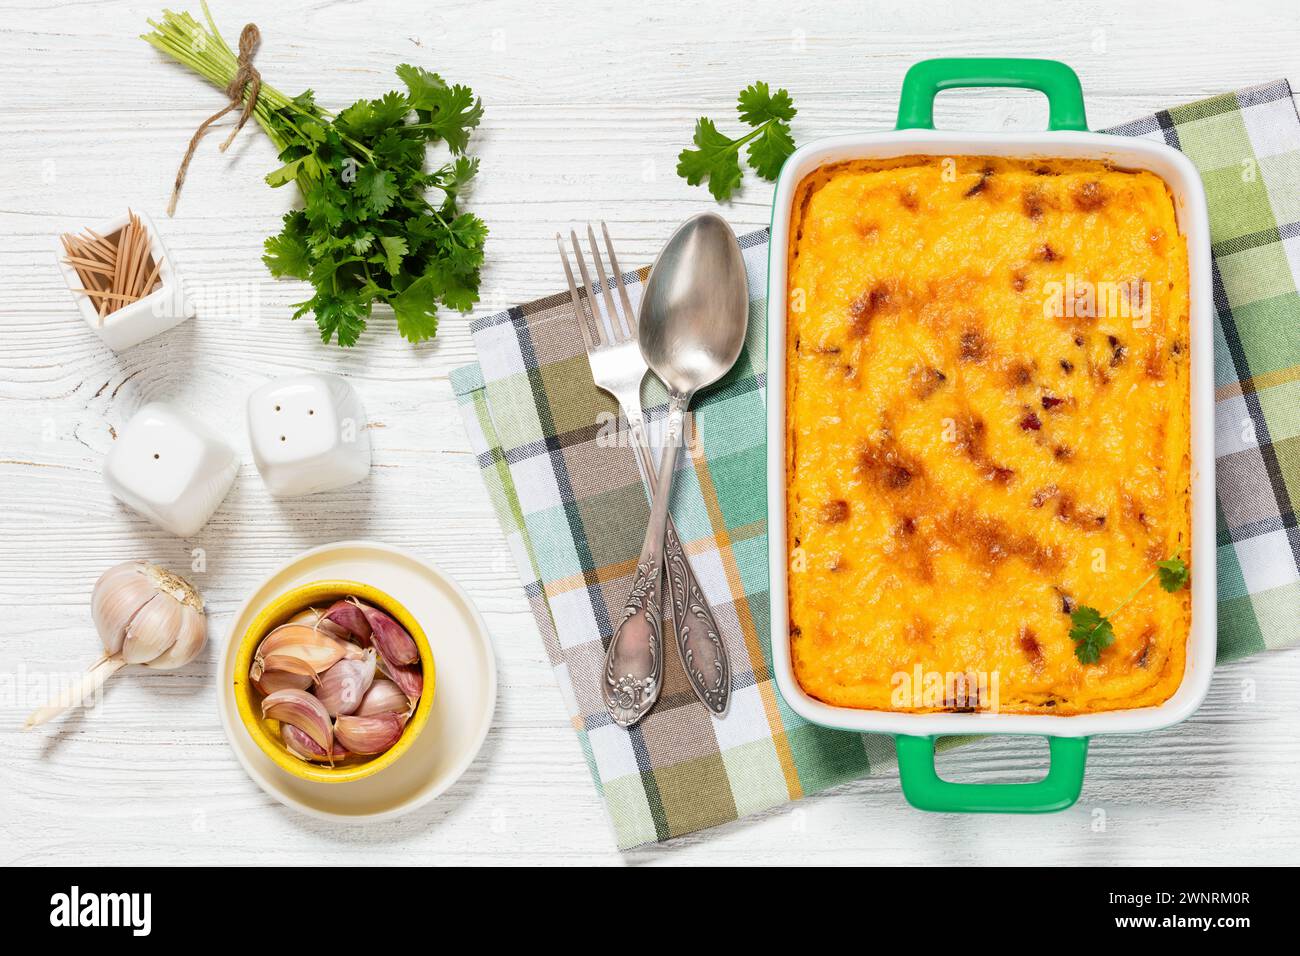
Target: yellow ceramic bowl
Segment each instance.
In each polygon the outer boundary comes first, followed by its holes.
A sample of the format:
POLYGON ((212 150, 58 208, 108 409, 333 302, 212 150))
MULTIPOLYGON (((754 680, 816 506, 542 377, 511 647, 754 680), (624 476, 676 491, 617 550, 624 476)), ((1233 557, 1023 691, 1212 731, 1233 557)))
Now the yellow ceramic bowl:
POLYGON ((358 780, 378 773, 401 758, 428 722, 435 690, 435 665, 428 641, 419 624, 405 608, 386 593, 367 585, 347 580, 326 580, 299 586, 280 596, 259 613, 242 636, 234 668, 234 695, 240 720, 255 743, 277 766, 294 776, 310 781, 337 783, 358 780), (400 738, 389 750, 368 760, 350 760, 335 766, 306 762, 286 749, 279 735, 279 722, 261 717, 261 695, 250 679, 249 672, 256 649, 270 631, 308 608, 326 606, 349 594, 385 611, 407 630, 416 643, 422 664, 424 691, 400 738))

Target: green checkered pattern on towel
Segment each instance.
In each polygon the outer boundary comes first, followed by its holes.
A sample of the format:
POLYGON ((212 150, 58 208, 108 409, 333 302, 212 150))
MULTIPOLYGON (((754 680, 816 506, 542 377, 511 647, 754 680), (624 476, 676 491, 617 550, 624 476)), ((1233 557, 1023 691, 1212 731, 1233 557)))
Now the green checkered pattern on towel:
MULTIPOLYGON (((695 700, 675 655, 668 654, 664 693, 654 711, 631 731, 614 726, 604 711, 598 687, 605 645, 627 594, 649 506, 633 455, 624 442, 614 401, 594 387, 567 292, 473 322, 472 332, 480 362, 452 374, 465 424, 594 779, 606 802, 620 848, 675 837, 762 810, 894 765, 892 738, 827 730, 804 722, 785 706, 771 677, 768 614, 764 411, 767 236, 765 230, 742 238, 751 291, 749 342, 735 370, 695 401, 693 438, 674 489, 673 510, 695 569, 717 614, 733 662, 734 690, 729 716, 716 721, 695 700)), ((1188 153, 1205 180, 1209 196, 1214 260, 1220 658, 1227 659, 1296 642, 1300 611, 1300 540, 1293 505, 1300 497, 1300 126, 1287 82, 1282 81, 1176 108, 1122 126, 1111 132, 1162 140, 1188 153)), ((662 395, 646 385, 651 423, 662 421, 662 395)), ((626 277, 635 304, 644 272, 626 277)))

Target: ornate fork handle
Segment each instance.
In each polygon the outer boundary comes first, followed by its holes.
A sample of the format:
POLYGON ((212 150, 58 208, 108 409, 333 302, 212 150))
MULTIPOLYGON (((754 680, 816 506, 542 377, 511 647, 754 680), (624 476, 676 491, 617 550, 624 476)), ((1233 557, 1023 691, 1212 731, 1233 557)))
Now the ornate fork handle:
POLYGON ((717 716, 725 715, 729 705, 731 678, 728 656, 711 609, 694 574, 671 521, 665 539, 665 570, 673 613, 674 631, 683 667, 698 698, 717 716))
POLYGON ((605 705, 616 724, 627 728, 641 720, 657 700, 662 686, 662 624, 660 616, 662 564, 659 551, 647 561, 644 557, 639 561, 631 590, 620 623, 613 636, 605 657, 605 705))

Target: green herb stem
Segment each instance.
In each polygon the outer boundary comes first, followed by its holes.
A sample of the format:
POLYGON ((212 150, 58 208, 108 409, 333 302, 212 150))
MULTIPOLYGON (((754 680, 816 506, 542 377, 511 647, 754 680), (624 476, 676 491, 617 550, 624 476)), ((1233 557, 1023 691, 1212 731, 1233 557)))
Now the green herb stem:
POLYGON ((1133 601, 1143 588, 1155 578, 1157 572, 1152 571, 1132 592, 1111 611, 1104 617, 1111 619, 1133 601))

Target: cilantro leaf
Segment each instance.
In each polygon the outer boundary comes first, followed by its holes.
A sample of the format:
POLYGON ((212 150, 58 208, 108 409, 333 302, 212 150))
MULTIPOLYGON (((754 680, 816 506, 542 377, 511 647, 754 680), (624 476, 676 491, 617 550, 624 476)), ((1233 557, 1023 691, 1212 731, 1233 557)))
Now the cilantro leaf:
POLYGON ((747 153, 749 165, 763 178, 769 181, 775 181, 785 161, 795 149, 795 144, 787 124, 775 121, 766 125, 757 137, 750 143, 747 153))
POLYGON ((1110 620, 1093 607, 1082 605, 1071 613, 1072 627, 1068 635, 1076 642, 1075 655, 1083 663, 1088 664, 1097 662, 1103 649, 1114 642, 1114 634, 1110 620))
POLYGON ((273 276, 307 279, 310 271, 310 256, 306 241, 307 226, 305 216, 300 212, 296 211, 285 215, 283 219, 284 227, 280 233, 265 240, 263 262, 273 276))
POLYGON ((430 264, 425 276, 437 290, 440 299, 449 307, 462 312, 468 312, 478 300, 478 277, 476 269, 467 271, 457 268, 450 262, 435 262, 430 264))
POLYGON ((384 254, 380 257, 389 275, 394 276, 400 274, 402 257, 408 252, 406 240, 399 236, 381 236, 380 241, 384 254))
POLYGON ((306 193, 303 211, 314 233, 329 235, 344 222, 344 211, 343 206, 346 200, 346 193, 333 177, 326 177, 316 184, 306 193))
POLYGON ((1176 592, 1187 586, 1190 575, 1190 570, 1184 561, 1177 555, 1166 560, 1157 563, 1157 571, 1161 588, 1170 593, 1176 592))
POLYGON ((301 304, 293 317, 298 318, 309 310, 313 312, 321 335, 322 342, 327 343, 336 336, 339 346, 353 346, 366 326, 365 319, 370 310, 369 300, 363 303, 359 297, 320 293, 308 302, 301 304))
POLYGON ((372 138, 401 123, 412 108, 408 98, 402 94, 391 91, 379 99, 358 101, 341 112, 337 117, 334 125, 343 133, 357 139, 372 138))
POLYGON ((739 94, 737 109, 743 122, 752 126, 757 126, 772 120, 789 122, 796 115, 797 111, 787 90, 779 88, 775 95, 770 94, 768 83, 759 81, 748 87, 739 94))
POLYGON ((466 213, 459 216, 450 224, 449 230, 456 243, 463 247, 481 247, 487 236, 487 228, 483 221, 475 215, 466 213))
POLYGON ((772 93, 768 84, 760 81, 752 84, 739 94, 737 108, 741 121, 755 128, 733 140, 719 130, 713 121, 705 117, 697 120, 693 140, 696 149, 686 149, 679 153, 677 171, 692 186, 708 180, 710 192, 719 201, 729 200, 743 179, 739 158, 740 150, 747 146, 746 157, 749 166, 761 177, 770 181, 775 180, 783 164, 795 148, 789 122, 797 113, 790 95, 784 88, 772 93))
POLYGON ((354 186, 362 203, 368 211, 374 215, 382 214, 391 207, 397 196, 396 178, 393 173, 373 165, 366 165, 358 169, 354 186))
POLYGON ((431 109, 432 97, 448 88, 446 82, 437 74, 409 64, 400 64, 395 71, 408 89, 410 106, 414 109, 431 109))
POLYGON ((415 136, 404 135, 397 127, 386 131, 376 138, 372 147, 373 162, 393 169, 418 168, 423 162, 425 149, 424 142, 415 136))
POLYGON ((401 336, 414 344, 435 337, 437 329, 437 288, 434 279, 427 274, 417 279, 390 300, 397 320, 398 329, 401 336))
POLYGON ((443 188, 448 191, 453 192, 460 189, 476 176, 479 166, 479 159, 462 155, 457 157, 455 161, 446 168, 447 172, 443 179, 443 188))
POLYGON ((721 133, 711 119, 702 117, 697 120, 693 141, 697 149, 684 149, 678 156, 677 174, 685 178, 689 185, 698 185, 708 179, 710 193, 719 201, 726 201, 740 184, 743 175, 738 160, 736 143, 721 133))
POLYGON ((421 118, 435 136, 443 140, 454 154, 463 153, 468 143, 470 131, 479 125, 483 112, 481 100, 477 99, 470 88, 460 85, 427 94, 421 101, 429 105, 419 107, 418 112, 429 111, 429 116, 421 118))
POLYGON ((265 181, 274 188, 296 181, 297 176, 301 173, 310 178, 318 178, 320 174, 320 166, 315 153, 309 153, 286 163, 277 169, 266 175, 265 181))

